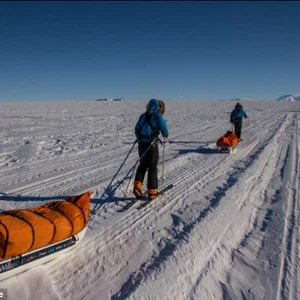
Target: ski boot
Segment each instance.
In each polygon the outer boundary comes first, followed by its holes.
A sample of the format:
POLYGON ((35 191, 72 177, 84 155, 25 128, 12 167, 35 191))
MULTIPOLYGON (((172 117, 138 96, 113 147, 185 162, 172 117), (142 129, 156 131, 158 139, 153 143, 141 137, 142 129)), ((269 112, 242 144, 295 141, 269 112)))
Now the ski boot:
POLYGON ((141 198, 142 200, 142 188, 143 184, 141 182, 137 181, 135 181, 134 184, 133 194, 135 195, 136 199, 140 200, 141 198))
POLYGON ((158 196, 158 194, 157 189, 148 189, 148 200, 152 200, 151 201, 157 198, 158 196))

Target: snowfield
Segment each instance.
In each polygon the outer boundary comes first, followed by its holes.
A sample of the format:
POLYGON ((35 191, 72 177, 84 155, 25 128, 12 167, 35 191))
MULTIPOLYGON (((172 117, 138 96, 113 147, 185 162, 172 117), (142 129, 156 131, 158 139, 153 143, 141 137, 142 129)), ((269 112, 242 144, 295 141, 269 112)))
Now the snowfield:
POLYGON ((8 289, 8 299, 52 300, 57 299, 114 299, 184 300, 237 299, 300 299, 300 246, 299 237, 300 233, 299 204, 300 102, 260 101, 241 101, 250 118, 244 122, 242 137, 244 141, 238 145, 233 154, 217 153, 216 140, 230 129, 229 115, 235 104, 231 101, 166 102, 166 119, 170 130, 169 142, 165 148, 164 175, 162 179, 163 160, 160 146, 159 183, 175 185, 173 189, 143 209, 137 204, 125 212, 119 211, 133 198, 131 181, 124 177, 139 158, 136 145, 111 187, 121 184, 112 197, 99 198, 114 176, 135 141, 134 127, 139 115, 145 111, 147 101, 125 101, 121 102, 102 102, 0 103, 0 208, 4 210, 37 206, 46 202, 93 190, 92 209, 99 200, 102 205, 90 221, 86 235, 76 248, 52 261, 0 282, 0 289, 8 289))

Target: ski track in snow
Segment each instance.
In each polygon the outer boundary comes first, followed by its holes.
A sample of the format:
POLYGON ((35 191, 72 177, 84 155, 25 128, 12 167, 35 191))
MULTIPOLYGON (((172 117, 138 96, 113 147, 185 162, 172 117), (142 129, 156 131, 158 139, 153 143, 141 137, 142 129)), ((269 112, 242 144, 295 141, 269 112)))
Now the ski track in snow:
MULTIPOLYGON (((86 236, 76 249, 47 264, 1 282, 16 294, 21 287, 27 286, 28 299, 38 299, 32 282, 43 281, 47 286, 48 299, 275 299, 299 299, 299 204, 299 114, 300 110, 299 103, 273 103, 245 101, 244 105, 251 121, 245 121, 243 129, 244 140, 231 155, 217 153, 215 141, 230 128, 229 115, 234 103, 227 101, 205 102, 167 103, 166 117, 170 132, 169 143, 166 147, 164 184, 174 184, 174 188, 145 208, 138 210, 139 203, 126 212, 118 212, 127 202, 123 199, 125 191, 131 198, 132 182, 126 190, 129 178, 121 182, 138 158, 136 147, 132 152, 108 193, 120 182, 120 186, 110 199, 105 199, 96 215, 91 218, 86 236)), ((139 114, 143 112, 146 103, 135 102, 115 103, 77 103, 23 104, 19 107, 1 103, 2 128, 0 148, 0 204, 2 209, 37 206, 45 202, 90 190, 94 191, 92 206, 97 202, 125 158, 134 141, 133 128, 139 114)), ((161 161, 159 167, 159 178, 161 183, 161 161)))

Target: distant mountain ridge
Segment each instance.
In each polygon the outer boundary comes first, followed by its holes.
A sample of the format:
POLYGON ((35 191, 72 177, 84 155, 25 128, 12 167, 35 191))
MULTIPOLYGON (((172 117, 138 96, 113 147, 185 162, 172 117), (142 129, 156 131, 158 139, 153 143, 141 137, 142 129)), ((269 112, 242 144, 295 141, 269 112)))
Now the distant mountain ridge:
POLYGON ((277 99, 276 101, 292 101, 292 102, 296 101, 300 101, 300 94, 287 94, 289 95, 284 95, 277 99))

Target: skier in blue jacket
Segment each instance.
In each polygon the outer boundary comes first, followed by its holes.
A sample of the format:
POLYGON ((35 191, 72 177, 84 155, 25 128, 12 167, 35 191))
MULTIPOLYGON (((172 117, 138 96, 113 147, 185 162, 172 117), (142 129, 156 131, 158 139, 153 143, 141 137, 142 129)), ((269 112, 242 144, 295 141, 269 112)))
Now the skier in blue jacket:
POLYGON ((152 99, 147 103, 146 112, 141 115, 135 127, 135 132, 138 142, 139 157, 142 157, 135 176, 133 193, 137 199, 142 199, 142 190, 144 178, 148 169, 148 179, 147 183, 148 195, 148 199, 153 201, 157 196, 158 190, 157 168, 159 157, 158 143, 159 141, 158 137, 160 133, 166 140, 168 136, 168 127, 163 115, 165 107, 163 100, 152 99))
POLYGON ((238 102, 235 106, 234 110, 231 112, 230 117, 230 122, 233 123, 234 127, 235 134, 236 134, 239 141, 242 141, 241 136, 242 130, 243 118, 248 118, 248 116, 246 112, 243 108, 243 106, 239 103, 238 102))

